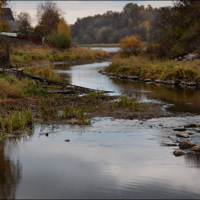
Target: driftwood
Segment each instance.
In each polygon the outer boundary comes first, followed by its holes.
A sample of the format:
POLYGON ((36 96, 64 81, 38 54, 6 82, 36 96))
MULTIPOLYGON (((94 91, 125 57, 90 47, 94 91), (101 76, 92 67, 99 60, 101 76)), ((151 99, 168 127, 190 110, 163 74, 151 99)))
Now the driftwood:
POLYGON ((53 91, 46 91, 47 94, 53 94, 57 93, 68 94, 74 94, 76 93, 72 90, 55 90, 53 91))
MULTIPOLYGON (((23 72, 23 69, 13 68, 4 70, 10 73, 20 74, 21 77, 29 77, 36 80, 36 82, 37 87, 41 87, 46 89, 49 88, 56 89, 58 90, 46 91, 49 94, 59 93, 68 94, 74 94, 78 92, 80 93, 84 93, 94 91, 99 91, 101 90, 97 90, 84 87, 70 84, 65 83, 57 81, 50 80, 43 77, 38 76, 30 74, 23 72), (47 83, 50 84, 58 85, 61 87, 51 87, 46 85, 47 83), (38 85, 38 83, 37 81, 44 82, 44 86, 38 85)), ((103 91, 103 93, 111 93, 114 91, 103 91)), ((1 68, 0 71, 1 73, 1 68)))
POLYGON ((97 90, 96 90, 84 87, 74 85, 61 82, 57 81, 49 80, 50 79, 45 79, 45 78, 30 74, 26 73, 23 73, 23 75, 34 79, 37 80, 46 82, 50 84, 53 84, 66 87, 71 87, 79 89, 82 89, 86 91, 86 90, 89 91, 99 91, 97 90))

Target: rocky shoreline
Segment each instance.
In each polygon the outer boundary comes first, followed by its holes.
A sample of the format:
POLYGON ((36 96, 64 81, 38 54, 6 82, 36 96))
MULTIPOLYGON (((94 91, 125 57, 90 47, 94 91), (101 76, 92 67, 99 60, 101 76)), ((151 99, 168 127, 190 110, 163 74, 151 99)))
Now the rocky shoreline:
POLYGON ((137 82, 144 82, 152 84, 159 84, 169 86, 169 85, 174 86, 189 87, 200 88, 200 79, 196 79, 192 81, 191 81, 187 79, 183 79, 182 75, 181 77, 180 75, 179 79, 173 80, 158 80, 160 79, 154 80, 153 78, 145 79, 141 78, 140 76, 136 76, 123 74, 119 74, 117 75, 113 73, 101 70, 97 72, 100 73, 103 75, 105 75, 118 78, 125 80, 127 80, 137 82))
POLYGON ((179 143, 179 149, 176 149, 173 153, 176 157, 181 156, 187 154, 191 154, 200 155, 200 146, 199 146, 192 140, 199 136, 196 135, 199 134, 200 130, 199 129, 200 125, 198 124, 192 123, 190 124, 189 124, 183 128, 178 130, 179 129, 174 129, 176 136, 177 140, 175 141, 179 143), (191 138, 189 141, 188 138, 191 138), (177 132, 178 131, 180 132, 177 132))

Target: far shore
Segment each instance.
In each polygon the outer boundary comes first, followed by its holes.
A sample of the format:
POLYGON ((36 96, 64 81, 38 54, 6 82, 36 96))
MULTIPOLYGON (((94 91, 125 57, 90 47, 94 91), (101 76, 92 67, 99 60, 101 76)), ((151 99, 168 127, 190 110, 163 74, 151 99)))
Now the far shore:
POLYGON ((101 43, 103 44, 84 44, 76 45, 79 47, 119 47, 119 43, 115 44, 105 44, 101 43))

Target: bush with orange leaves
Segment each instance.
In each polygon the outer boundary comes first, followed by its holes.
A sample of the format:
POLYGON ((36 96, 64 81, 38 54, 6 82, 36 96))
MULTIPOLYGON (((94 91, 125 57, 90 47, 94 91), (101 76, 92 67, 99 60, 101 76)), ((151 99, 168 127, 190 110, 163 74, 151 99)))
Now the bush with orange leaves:
POLYGON ((134 55, 136 56, 140 54, 144 48, 145 46, 143 42, 141 41, 141 37, 138 35, 130 35, 132 36, 128 36, 120 40, 120 50, 119 52, 121 57, 124 58, 132 56, 130 55, 134 55))

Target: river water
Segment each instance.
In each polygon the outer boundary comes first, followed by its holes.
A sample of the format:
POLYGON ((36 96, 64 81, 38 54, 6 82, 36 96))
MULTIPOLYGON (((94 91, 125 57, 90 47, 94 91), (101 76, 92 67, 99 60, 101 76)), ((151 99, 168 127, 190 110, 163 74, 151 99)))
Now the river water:
MULTIPOLYGON (((36 124, 34 129, 30 132, 24 133, 22 137, 10 137, 0 140, 0 198, 10 199, 35 198, 48 198, 52 199, 71 198, 82 198, 86 199, 93 198, 166 198, 200 198, 200 189, 199 191, 200 180, 198 176, 200 168, 200 155, 185 155, 181 157, 174 157, 173 152, 177 147, 164 145, 177 140, 172 127, 178 127, 193 122, 199 123, 200 116, 179 117, 153 119, 145 121, 131 120, 117 120, 110 118, 94 118, 91 126, 67 125, 57 126, 36 124), (49 133, 48 138, 40 133, 49 133), (70 139, 70 142, 65 142, 66 139, 70 139)), ((103 69, 110 64, 106 62, 89 64, 74 66, 61 65, 56 67, 56 72, 59 73, 66 82, 73 84, 96 89, 102 89, 112 91, 116 94, 120 94, 127 93, 134 96, 140 101, 164 103, 170 112, 188 113, 200 113, 198 98, 200 94, 198 90, 186 88, 181 89, 156 85, 125 81, 116 78, 112 78, 99 74, 98 70, 103 69)), ((198 138, 200 133, 197 133, 190 138, 200 145, 198 138)))

